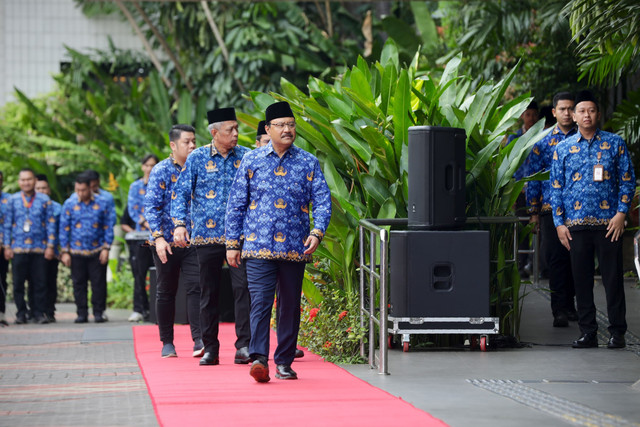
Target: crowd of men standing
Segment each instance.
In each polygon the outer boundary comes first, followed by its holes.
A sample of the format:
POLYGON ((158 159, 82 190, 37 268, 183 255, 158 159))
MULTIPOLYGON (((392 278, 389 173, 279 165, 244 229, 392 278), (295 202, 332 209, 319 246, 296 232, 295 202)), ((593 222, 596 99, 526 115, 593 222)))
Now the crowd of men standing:
POLYGON ((57 298, 57 276, 59 261, 70 268, 77 311, 76 323, 86 323, 88 319, 87 295, 89 281, 92 288, 92 306, 94 319, 97 323, 106 322, 106 266, 116 218, 113 196, 99 188, 99 175, 94 170, 88 170, 78 175, 75 180, 75 191, 62 205, 50 199, 51 190, 46 175, 36 175, 32 169, 25 168, 19 171, 18 180, 20 191, 12 195, 2 193, 0 207, 0 231, 2 239, 2 263, 0 269, 2 280, 0 322, 7 325, 5 314, 8 262, 11 261, 14 299, 17 308, 15 324, 23 324, 31 321, 41 324, 55 322, 55 302, 57 298))

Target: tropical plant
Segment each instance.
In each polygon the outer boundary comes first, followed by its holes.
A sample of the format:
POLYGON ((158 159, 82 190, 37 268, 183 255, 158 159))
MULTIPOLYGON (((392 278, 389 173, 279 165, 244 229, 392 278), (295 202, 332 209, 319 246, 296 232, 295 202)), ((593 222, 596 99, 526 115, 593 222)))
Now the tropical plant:
MULTIPOLYGON (((459 73, 462 57, 451 58, 440 78, 427 74, 418 74, 416 60, 408 67, 400 66, 398 53, 394 41, 388 41, 383 50, 380 61, 370 66, 362 59, 331 85, 312 77, 307 84, 308 95, 283 78, 280 94, 251 93, 258 110, 262 110, 275 99, 288 101, 298 119, 298 144, 318 156, 328 183, 332 191, 333 217, 325 238, 317 254, 330 261, 326 271, 328 282, 350 294, 356 293, 357 266, 356 262, 358 221, 362 218, 390 218, 407 216, 408 128, 414 125, 432 125, 464 128, 467 136, 467 165, 468 211, 471 216, 508 216, 523 184, 511 178, 542 131, 542 121, 514 143, 504 147, 502 142, 506 132, 515 123, 530 101, 528 96, 522 95, 506 103, 502 101, 516 71, 517 66, 499 83, 485 82, 475 90, 470 90, 472 79, 459 73)), ((516 335, 518 320, 519 277, 515 264, 507 262, 513 247, 500 227, 492 227, 492 277, 491 281, 493 310, 503 321, 503 332, 516 335)), ((309 268, 310 275, 323 273, 309 268)))
POLYGON ((564 10, 569 16, 569 20, 574 39, 578 42, 577 51, 580 57, 579 65, 582 77, 588 77, 588 81, 592 83, 605 83, 611 86, 616 85, 624 75, 640 70, 640 4, 634 0, 570 0, 564 10))
POLYGON ((529 91, 539 101, 550 99, 558 90, 571 90, 577 87, 577 66, 568 21, 562 12, 567 0, 528 0, 515 2, 499 0, 495 1, 471 0, 454 2, 442 2, 439 9, 442 25, 446 28, 445 37, 450 50, 440 61, 446 61, 461 53, 464 59, 462 72, 475 77, 474 84, 484 80, 503 78, 521 60, 520 72, 512 80, 513 89, 520 93, 529 91))

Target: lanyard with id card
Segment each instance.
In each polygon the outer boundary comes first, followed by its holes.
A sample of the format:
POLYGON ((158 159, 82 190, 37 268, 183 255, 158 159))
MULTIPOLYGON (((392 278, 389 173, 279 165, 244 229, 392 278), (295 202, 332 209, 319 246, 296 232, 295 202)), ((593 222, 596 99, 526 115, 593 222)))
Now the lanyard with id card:
POLYGON ((602 182, 604 179, 604 169, 602 164, 600 164, 601 156, 601 152, 597 153, 598 164, 594 165, 593 176, 593 181, 596 182, 602 182))

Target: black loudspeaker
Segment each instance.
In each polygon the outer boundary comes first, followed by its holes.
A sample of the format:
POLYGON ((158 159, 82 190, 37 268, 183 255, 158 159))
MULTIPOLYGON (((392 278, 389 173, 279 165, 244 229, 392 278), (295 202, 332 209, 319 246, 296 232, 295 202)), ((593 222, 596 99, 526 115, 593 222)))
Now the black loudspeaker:
POLYGON ((396 317, 489 317, 489 231, 427 231, 409 230, 407 231, 391 231, 389 251, 390 262, 389 315, 396 317))
MULTIPOLYGON (((185 286, 180 282, 177 290, 175 302, 175 318, 174 322, 177 324, 188 324, 187 299, 185 286)), ((150 278, 149 291, 149 321, 153 323, 157 323, 156 301, 157 279, 157 272, 155 267, 151 267, 149 271, 150 278)))
POLYGON ((463 225, 466 220, 465 211, 465 174, 466 136, 465 129, 427 126, 409 127, 408 136, 409 143, 408 188, 408 223, 409 229, 421 230, 430 229, 446 229, 457 228, 463 225))

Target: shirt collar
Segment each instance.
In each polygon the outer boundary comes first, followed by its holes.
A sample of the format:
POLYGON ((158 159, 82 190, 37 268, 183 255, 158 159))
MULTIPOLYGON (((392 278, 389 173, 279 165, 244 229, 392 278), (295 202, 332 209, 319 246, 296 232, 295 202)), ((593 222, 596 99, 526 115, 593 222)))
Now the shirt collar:
MULTIPOLYGON (((218 154, 219 154, 222 156, 216 148, 214 143, 213 140, 210 144, 210 156, 213 157, 218 154)), ((228 152, 228 156, 226 157, 235 156, 235 147, 228 152)))
POLYGON ((590 140, 588 140, 582 136, 582 135, 578 128, 577 134, 578 136, 578 142, 584 141, 589 142, 595 140, 600 140, 601 138, 600 134, 600 130, 601 129, 597 128, 592 139, 590 140))
MULTIPOLYGON (((266 157, 270 154, 272 153, 277 156, 278 155, 273 148, 271 140, 270 140, 268 144, 262 148, 266 149, 264 151, 264 157, 266 157)), ((290 156, 294 156, 297 151, 297 148, 293 143, 287 150, 284 154, 283 157, 289 154, 290 156)))
POLYGON ((560 133, 564 135, 565 136, 567 136, 576 132, 577 130, 577 126, 574 125, 566 134, 559 128, 558 124, 555 124, 552 133, 552 135, 556 135, 560 133))

